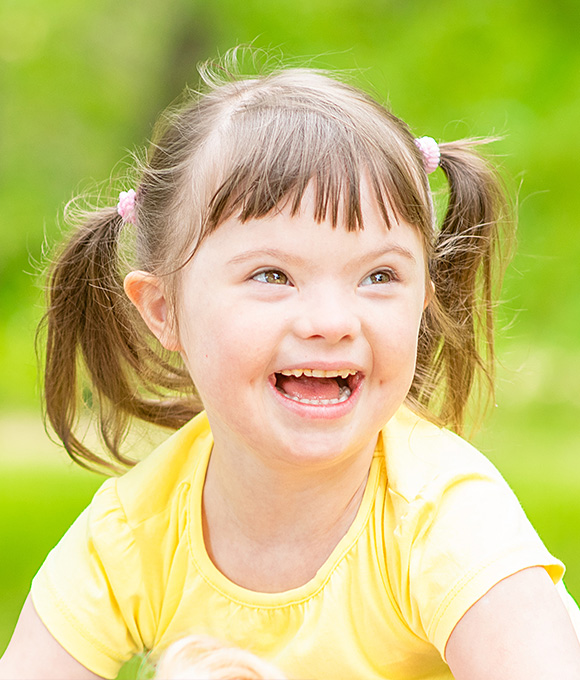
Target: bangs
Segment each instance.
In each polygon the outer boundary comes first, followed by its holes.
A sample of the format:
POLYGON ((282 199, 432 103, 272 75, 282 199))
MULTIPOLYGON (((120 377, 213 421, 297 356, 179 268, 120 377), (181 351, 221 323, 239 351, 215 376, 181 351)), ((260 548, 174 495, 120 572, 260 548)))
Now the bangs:
POLYGON ((432 223, 426 182, 412 135, 400 121, 370 100, 362 99, 359 92, 354 98, 348 86, 330 81, 342 95, 341 102, 333 103, 332 93, 322 91, 329 86, 328 78, 318 75, 324 88, 318 89, 302 87, 302 91, 284 89, 264 88, 244 93, 213 137, 211 152, 214 164, 221 164, 217 187, 210 200, 203 220, 202 238, 234 215, 242 222, 260 218, 288 206, 292 215, 298 212, 307 187, 311 184, 314 194, 314 221, 319 222, 328 219, 335 228, 339 222, 349 231, 364 229, 360 182, 366 179, 385 223, 389 227, 393 219, 401 218, 426 233, 432 223))

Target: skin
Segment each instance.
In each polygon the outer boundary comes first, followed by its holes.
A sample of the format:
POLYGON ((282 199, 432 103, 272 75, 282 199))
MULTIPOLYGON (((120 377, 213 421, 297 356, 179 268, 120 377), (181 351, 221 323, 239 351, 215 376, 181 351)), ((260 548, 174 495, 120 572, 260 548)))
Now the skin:
POLYGON ((580 644, 561 599, 546 571, 541 566, 524 570, 500 582, 468 610, 452 632, 446 647, 446 659, 456 680, 556 680, 570 680, 580 677, 580 644))
POLYGON ((77 661, 57 642, 44 625, 35 610, 29 595, 22 610, 15 630, 9 645, 0 662, 0 680, 93 680, 100 677, 86 668, 77 661))
MULTIPOLYGON (((182 274, 176 325, 161 280, 145 272, 132 272, 126 279, 126 291, 153 332, 168 349, 180 351, 204 401, 215 439, 203 497, 205 536, 209 554, 222 573, 245 588, 276 592, 302 585, 314 575, 352 523, 360 503, 379 429, 403 402, 413 376, 420 319, 430 293, 420 237, 412 227, 400 222, 387 231, 372 201, 364 206, 365 230, 351 233, 326 223, 314 224, 308 194, 299 215, 291 218, 286 211, 241 225, 233 218, 208 237, 182 274), (272 376, 285 368, 355 368, 363 378, 353 396, 341 405, 299 405, 276 392, 272 376)), ((517 573, 496 585, 465 613, 448 640, 446 658, 457 680, 520 680, 580 677, 580 647, 563 604, 545 570, 534 567, 517 573)), ((0 664, 0 678, 97 678, 73 659, 46 630, 28 599, 8 649, 0 664)))

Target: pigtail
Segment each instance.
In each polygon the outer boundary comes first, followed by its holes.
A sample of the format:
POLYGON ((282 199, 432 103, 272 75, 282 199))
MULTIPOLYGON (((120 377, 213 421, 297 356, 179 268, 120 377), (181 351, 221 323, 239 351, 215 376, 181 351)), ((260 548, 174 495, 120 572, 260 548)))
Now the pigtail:
POLYGON ((183 368, 176 366, 152 348, 150 334, 124 293, 118 254, 118 244, 123 222, 114 207, 87 214, 51 268, 48 285, 48 310, 43 323, 46 328, 46 357, 44 382, 46 417, 73 460, 85 467, 102 466, 115 469, 115 463, 130 465, 135 462, 124 456, 120 449, 132 416, 160 426, 177 429, 198 411, 192 399, 168 399, 163 390, 192 389, 191 381, 183 368), (89 449, 76 434, 79 427, 79 405, 84 404, 97 411, 101 437, 114 462, 106 460, 89 449), (86 377, 92 384, 92 390, 88 389, 86 377))
POLYGON ((503 274, 503 258, 499 248, 501 240, 503 254, 512 242, 502 225, 509 227, 507 197, 498 172, 472 148, 482 142, 466 140, 440 145, 440 166, 447 178, 449 187, 448 205, 441 227, 436 236, 430 267, 430 276, 434 286, 434 295, 424 315, 418 355, 417 378, 411 393, 421 405, 438 414, 440 422, 462 433, 469 399, 476 385, 480 388, 480 396, 487 395, 483 407, 494 395, 494 296, 503 274))

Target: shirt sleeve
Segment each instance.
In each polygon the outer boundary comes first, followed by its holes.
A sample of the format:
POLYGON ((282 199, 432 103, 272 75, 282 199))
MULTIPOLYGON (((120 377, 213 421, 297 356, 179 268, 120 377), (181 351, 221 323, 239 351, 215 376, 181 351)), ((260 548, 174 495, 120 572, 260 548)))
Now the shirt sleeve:
POLYGON ((443 656, 447 641, 456 624, 469 608, 501 580, 525 568, 542 565, 556 584, 564 573, 564 566, 549 553, 528 520, 516 497, 501 476, 479 471, 438 476, 409 503, 397 529, 395 550, 399 575, 399 600, 402 612, 412 629, 421 637, 430 641, 443 656))
POLYGON ((54 637, 72 656, 91 671, 106 678, 115 678, 122 664, 144 648, 141 629, 152 625, 152 613, 143 592, 143 565, 134 544, 134 537, 118 498, 115 478, 106 482, 97 493, 91 504, 78 518, 59 543, 51 552, 33 580, 31 592, 35 609, 43 622, 54 637))

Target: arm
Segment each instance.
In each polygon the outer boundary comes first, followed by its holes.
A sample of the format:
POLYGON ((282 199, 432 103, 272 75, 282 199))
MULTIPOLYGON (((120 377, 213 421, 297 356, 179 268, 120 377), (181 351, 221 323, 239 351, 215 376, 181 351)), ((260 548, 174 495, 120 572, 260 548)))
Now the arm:
POLYGON ((468 610, 452 632, 446 647, 446 659, 456 680, 554 680, 574 680, 580 678, 580 644, 564 605, 549 576, 543 568, 536 567, 523 570, 500 582, 468 610))
POLYGON ((98 680, 102 676, 97 676, 77 661, 60 645, 43 624, 35 609, 29 596, 25 603, 18 621, 14 634, 6 651, 0 660, 0 680, 98 680))

